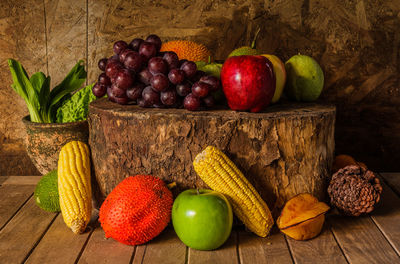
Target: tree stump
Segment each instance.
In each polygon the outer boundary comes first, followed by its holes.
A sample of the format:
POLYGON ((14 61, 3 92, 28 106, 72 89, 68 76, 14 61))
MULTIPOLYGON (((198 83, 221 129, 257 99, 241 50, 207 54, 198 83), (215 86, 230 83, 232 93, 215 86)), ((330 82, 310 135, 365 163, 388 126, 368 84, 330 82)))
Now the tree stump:
POLYGON ((311 103, 304 104, 294 103, 269 106, 264 113, 237 112, 224 109, 194 112, 190 112, 183 109, 167 109, 141 108, 135 105, 121 106, 110 102, 106 99, 100 99, 90 104, 89 117, 89 140, 94 168, 97 199, 102 200, 121 181, 126 177, 138 174, 150 174, 161 178, 168 182, 176 182, 178 187, 175 193, 188 188, 208 188, 195 172, 192 165, 193 158, 208 145, 213 145, 225 152, 242 171, 272 209, 281 208, 288 199, 299 193, 309 192, 322 200, 324 199, 334 156, 334 141, 335 107, 311 103))

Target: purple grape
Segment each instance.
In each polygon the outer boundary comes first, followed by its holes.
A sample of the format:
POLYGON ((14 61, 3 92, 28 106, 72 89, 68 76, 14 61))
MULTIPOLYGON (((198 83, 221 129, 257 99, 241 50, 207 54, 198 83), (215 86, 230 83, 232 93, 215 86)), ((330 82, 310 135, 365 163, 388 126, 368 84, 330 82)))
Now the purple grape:
POLYGON ((144 40, 140 38, 136 38, 134 39, 130 42, 129 46, 132 50, 137 51, 139 50, 140 44, 141 44, 145 41, 144 40))
POLYGON ((148 59, 149 59, 155 56, 157 52, 157 49, 154 43, 146 42, 141 43, 139 49, 139 54, 144 56, 148 59))
POLYGON ((171 106, 175 104, 177 100, 178 95, 175 89, 167 89, 169 90, 160 93, 160 97, 161 101, 164 105, 171 106))
POLYGON ((159 93, 155 92, 152 88, 151 86, 147 86, 143 91, 142 93, 142 97, 146 102, 147 103, 151 105, 155 104, 159 104, 160 102, 160 97, 159 93))
POLYGON ((215 105, 215 101, 213 96, 211 95, 208 96, 203 98, 202 100, 206 107, 210 108, 214 106, 215 105))
POLYGON ((152 87, 155 91, 160 92, 164 91, 169 88, 169 83, 168 78, 163 74, 159 73, 155 75, 150 79, 151 88, 152 87))
POLYGON ((146 68, 144 69, 140 72, 139 71, 138 78, 139 76, 139 81, 145 84, 146 85, 150 85, 150 80, 153 76, 153 74, 146 68))
POLYGON ((114 60, 109 61, 107 64, 105 71, 106 75, 112 80, 114 78, 115 78, 119 71, 123 69, 124 68, 122 64, 118 61, 114 60))
POLYGON ((210 85, 211 89, 210 90, 211 92, 218 91, 216 90, 220 89, 220 81, 217 77, 213 76, 204 76, 200 78, 200 82, 206 83, 210 85))
POLYGON ((132 87, 128 88, 126 92, 127 97, 132 100, 136 100, 140 98, 142 95, 143 90, 145 87, 145 85, 141 83, 135 83, 132 87))
POLYGON ((184 100, 184 108, 190 111, 195 111, 199 109, 200 105, 200 99, 192 94, 190 94, 186 96, 184 100))
POLYGON ((119 88, 116 84, 112 84, 111 87, 112 95, 113 93, 114 97, 125 97, 126 95, 126 89, 119 88))
POLYGON ((140 98, 137 100, 137 104, 141 107, 145 108, 150 107, 153 105, 151 104, 142 98, 140 98))
POLYGON ((156 35, 153 34, 149 35, 146 39, 146 41, 151 43, 155 44, 155 45, 157 49, 158 52, 161 48, 162 43, 161 39, 156 35))
POLYGON ((190 61, 185 61, 180 67, 180 69, 184 71, 187 78, 191 78, 192 77, 196 74, 197 68, 196 64, 194 62, 190 61))
POLYGON ((125 96, 123 97, 116 97, 114 98, 115 102, 119 104, 124 105, 128 104, 130 100, 129 99, 129 98, 125 96))
POLYGON ((195 75, 189 79, 193 82, 197 82, 201 79, 200 78, 206 75, 207 74, 203 71, 197 70, 199 71, 196 71, 195 75))
POLYGON ((116 42, 115 42, 113 46, 113 50, 115 54, 119 55, 122 51, 128 47, 128 44, 124 41, 120 40, 116 42))
POLYGON ((161 73, 166 74, 168 71, 168 66, 167 62, 160 57, 152 57, 148 62, 148 68, 152 74, 161 73))
POLYGON ((210 89, 211 91, 211 87, 209 84, 201 82, 197 82, 193 84, 192 89, 192 94, 197 97, 202 98, 206 97, 209 93, 210 89))
POLYGON ((176 90, 178 94, 178 95, 184 97, 191 93, 191 85, 188 81, 184 82, 180 84, 176 85, 176 90))
POLYGON ((124 64, 126 68, 135 72, 139 72, 141 70, 142 66, 142 57, 137 52, 133 51, 127 54, 124 61, 124 64))
POLYGON ((178 68, 180 66, 179 63, 179 59, 176 53, 172 51, 168 51, 164 53, 163 58, 167 63, 169 68, 169 70, 176 68, 178 68))
POLYGON ((115 99, 114 93, 113 95, 112 90, 110 86, 108 87, 107 88, 107 95, 108 99, 112 102, 115 102, 114 98, 115 99))
POLYGON ((168 79, 169 79, 171 83, 176 85, 182 83, 185 79, 185 74, 183 70, 177 69, 172 69, 168 74, 168 79))
POLYGON ((121 70, 117 73, 114 84, 118 86, 120 88, 125 90, 132 86, 132 85, 134 82, 134 75, 132 75, 132 72, 127 69, 122 69, 124 70, 121 70))
POLYGON ((97 97, 99 98, 102 97, 106 94, 107 90, 107 86, 103 84, 99 83, 97 83, 93 86, 92 90, 93 94, 97 97))
POLYGON ((103 58, 98 61, 98 66, 101 71, 105 71, 105 70, 107 63, 108 59, 107 58, 103 58))
POLYGON ((129 54, 131 52, 132 52, 134 51, 128 48, 126 48, 126 49, 122 51, 119 55, 119 59, 121 63, 124 63, 125 59, 128 53, 129 54))
POLYGON ((179 67, 183 65, 182 64, 188 61, 187 59, 182 59, 180 60, 179 61, 179 67))
POLYGON ((98 83, 103 84, 106 86, 107 86, 111 85, 111 81, 109 77, 105 74, 107 73, 104 73, 104 72, 100 74, 98 78, 98 83))
POLYGON ((111 61, 118 61, 119 63, 119 55, 115 54, 109 58, 107 63, 111 61))
POLYGON ((142 59, 142 63, 143 67, 141 68, 147 67, 148 60, 151 59, 142 54, 140 54, 140 55, 142 59))
POLYGON ((153 108, 166 108, 164 104, 160 103, 161 104, 153 104, 153 108))

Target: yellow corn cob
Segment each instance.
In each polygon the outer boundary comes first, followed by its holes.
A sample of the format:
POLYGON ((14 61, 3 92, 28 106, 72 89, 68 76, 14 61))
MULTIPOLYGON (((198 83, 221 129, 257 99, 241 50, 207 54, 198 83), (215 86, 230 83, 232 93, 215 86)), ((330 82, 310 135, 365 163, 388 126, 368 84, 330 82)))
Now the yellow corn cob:
POLYGON ((65 223, 76 235, 84 232, 91 216, 91 192, 90 169, 90 161, 89 148, 85 143, 78 141, 71 141, 62 147, 59 155, 58 168, 58 183, 61 212, 65 223))
POLYGON ((202 180, 213 190, 223 193, 231 203, 234 211, 237 216, 245 225, 249 230, 262 237, 267 236, 274 222, 270 211, 267 205, 255 189, 231 160, 223 153, 218 149, 212 146, 209 146, 195 157, 193 164, 195 170, 202 180))

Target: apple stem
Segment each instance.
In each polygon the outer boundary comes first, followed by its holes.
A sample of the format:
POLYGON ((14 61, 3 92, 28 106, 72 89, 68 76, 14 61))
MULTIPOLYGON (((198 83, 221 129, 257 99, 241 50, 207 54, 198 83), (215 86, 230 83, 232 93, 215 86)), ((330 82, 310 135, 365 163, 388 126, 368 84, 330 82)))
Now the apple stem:
POLYGON ((176 187, 176 182, 172 182, 172 183, 167 184, 167 188, 170 189, 172 189, 176 187))
POLYGON ((253 39, 250 47, 252 48, 250 49, 255 49, 256 45, 256 41, 260 31, 260 28, 258 28, 253 39))

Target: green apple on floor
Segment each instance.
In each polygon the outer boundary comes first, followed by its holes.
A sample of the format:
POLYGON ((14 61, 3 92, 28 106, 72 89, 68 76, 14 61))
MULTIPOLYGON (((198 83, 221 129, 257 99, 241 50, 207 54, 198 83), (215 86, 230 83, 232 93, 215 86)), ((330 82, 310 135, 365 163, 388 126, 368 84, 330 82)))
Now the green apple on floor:
POLYGON ((172 212, 172 222, 176 233, 182 242, 193 249, 204 250, 213 250, 225 243, 231 233, 233 217, 232 209, 230 204, 226 197, 222 194, 213 190, 203 189, 198 190, 194 189, 189 189, 178 195, 173 205, 172 212))

